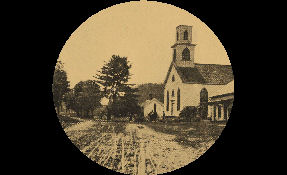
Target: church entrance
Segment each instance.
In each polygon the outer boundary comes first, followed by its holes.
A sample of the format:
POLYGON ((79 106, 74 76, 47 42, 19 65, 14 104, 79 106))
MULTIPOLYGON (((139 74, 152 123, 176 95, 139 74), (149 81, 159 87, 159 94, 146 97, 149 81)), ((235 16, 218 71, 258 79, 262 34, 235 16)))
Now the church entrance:
POLYGON ((175 115, 173 114, 174 110, 174 102, 172 100, 171 107, 171 116, 175 115))

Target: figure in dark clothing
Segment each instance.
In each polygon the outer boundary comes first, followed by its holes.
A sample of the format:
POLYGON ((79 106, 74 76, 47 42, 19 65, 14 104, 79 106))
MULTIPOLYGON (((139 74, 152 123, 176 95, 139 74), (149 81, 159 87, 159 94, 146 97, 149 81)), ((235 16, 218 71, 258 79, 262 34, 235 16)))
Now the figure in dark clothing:
POLYGON ((149 114, 150 121, 155 121, 157 117, 157 113, 152 110, 149 114))

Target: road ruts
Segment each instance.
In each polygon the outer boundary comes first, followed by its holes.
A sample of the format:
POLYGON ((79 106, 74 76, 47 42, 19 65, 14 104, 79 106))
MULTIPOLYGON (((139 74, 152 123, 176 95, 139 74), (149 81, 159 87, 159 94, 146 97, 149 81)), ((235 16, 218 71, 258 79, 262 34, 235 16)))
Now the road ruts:
POLYGON ((124 157, 126 163, 125 166, 125 170, 124 172, 128 174, 136 174, 137 168, 137 154, 139 154, 139 143, 137 138, 136 137, 136 132, 135 130, 131 130, 127 136, 126 134, 126 144, 125 142, 126 147, 124 157))
POLYGON ((175 136, 157 132, 144 125, 138 124, 126 124, 123 132, 117 132, 118 124, 108 123, 109 122, 102 123, 100 122, 96 124, 97 128, 92 128, 89 132, 81 131, 71 131, 72 134, 75 134, 74 141, 80 145, 80 150, 88 157, 100 165, 109 169, 126 174, 143 175, 151 175, 169 172, 184 166, 197 158, 201 154, 208 149, 208 145, 199 149, 190 148, 184 148, 174 141, 175 136))
MULTIPOLYGON (((142 132, 138 132, 139 136, 140 143, 139 156, 140 156, 139 161, 139 165, 137 169, 138 169, 138 175, 148 175, 157 174, 156 166, 155 165, 154 161, 151 156, 150 154, 151 153, 146 150, 148 149, 146 149, 149 144, 149 140, 144 137, 142 132)), ((139 128, 139 126, 136 127, 139 128)))
POLYGON ((100 149, 96 148, 92 154, 96 154, 95 158, 96 157, 103 157, 98 159, 94 159, 97 163, 103 166, 108 168, 125 174, 146 175, 150 175, 157 174, 157 170, 156 163, 149 151, 146 150, 149 144, 149 139, 143 137, 141 132, 139 132, 139 125, 130 124, 130 125, 126 130, 126 134, 115 135, 106 143, 103 143, 101 139, 100 141, 103 145, 101 146, 97 145, 100 149), (101 148, 106 148, 106 151, 97 151, 103 149, 101 148), (114 143, 114 146, 107 144, 107 143, 114 143))

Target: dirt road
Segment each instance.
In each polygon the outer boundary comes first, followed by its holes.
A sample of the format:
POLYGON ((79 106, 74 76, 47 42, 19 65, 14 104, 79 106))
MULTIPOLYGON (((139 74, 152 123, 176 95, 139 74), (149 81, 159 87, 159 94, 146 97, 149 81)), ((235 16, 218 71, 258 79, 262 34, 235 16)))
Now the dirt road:
POLYGON ((66 129, 65 130, 68 136, 83 153, 92 160, 105 167, 113 170, 127 174, 136 174, 140 175, 144 174, 160 174, 172 171, 186 165, 195 160, 207 150, 213 143, 212 141, 203 145, 198 149, 191 147, 183 147, 173 140, 176 136, 157 132, 144 125, 138 124, 132 124, 130 123, 126 124, 124 131, 119 133, 114 132, 115 126, 108 123, 96 123, 92 121, 86 121, 66 129))

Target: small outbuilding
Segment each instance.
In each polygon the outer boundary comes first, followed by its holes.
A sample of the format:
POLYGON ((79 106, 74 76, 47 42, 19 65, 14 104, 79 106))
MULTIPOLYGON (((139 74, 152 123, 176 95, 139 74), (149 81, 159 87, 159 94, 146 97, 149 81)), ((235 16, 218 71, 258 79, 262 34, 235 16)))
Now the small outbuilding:
POLYGON ((151 100, 147 100, 143 103, 141 105, 142 109, 143 107, 144 117, 146 117, 151 113, 156 112, 158 115, 160 119, 162 119, 163 113, 163 103, 156 99, 157 98, 152 98, 151 100))

